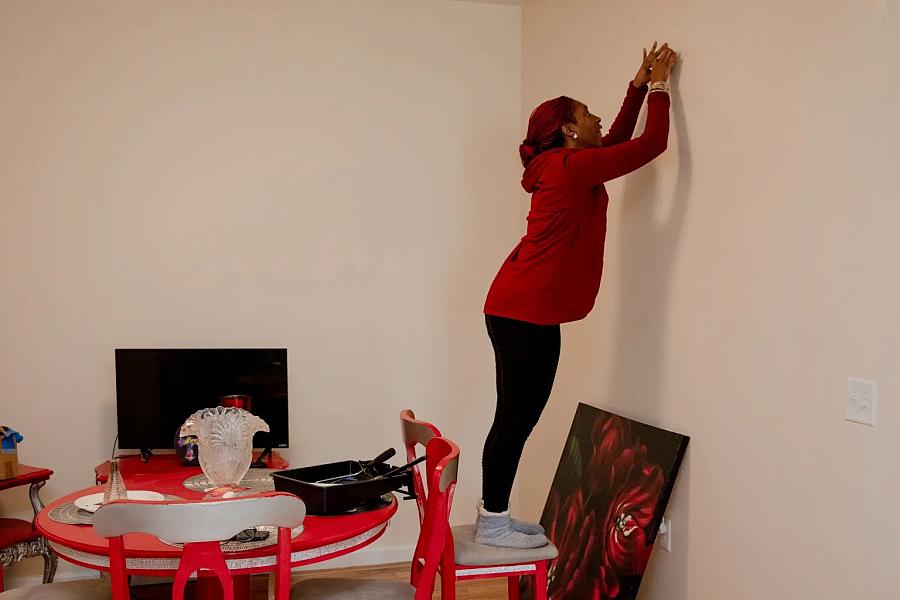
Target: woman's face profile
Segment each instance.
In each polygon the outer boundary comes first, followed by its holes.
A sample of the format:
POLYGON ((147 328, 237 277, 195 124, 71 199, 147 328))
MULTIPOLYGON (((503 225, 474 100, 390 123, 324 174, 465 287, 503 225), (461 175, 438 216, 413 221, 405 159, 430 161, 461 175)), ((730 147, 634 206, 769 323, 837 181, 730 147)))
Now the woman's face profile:
POLYGON ((575 107, 574 111, 575 123, 564 126, 563 134, 574 142, 573 147, 599 147, 602 143, 602 127, 600 118, 590 113, 589 108, 581 102, 575 101, 575 107), (571 133, 577 133, 578 138, 571 138, 571 133))

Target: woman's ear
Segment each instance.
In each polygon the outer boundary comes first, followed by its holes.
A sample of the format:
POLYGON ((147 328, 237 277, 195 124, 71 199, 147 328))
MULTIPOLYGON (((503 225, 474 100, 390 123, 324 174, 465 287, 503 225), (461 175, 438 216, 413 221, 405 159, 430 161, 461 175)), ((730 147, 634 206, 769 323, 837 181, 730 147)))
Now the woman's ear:
POLYGON ((573 137, 577 133, 571 124, 566 124, 561 127, 562 134, 566 137, 573 137))

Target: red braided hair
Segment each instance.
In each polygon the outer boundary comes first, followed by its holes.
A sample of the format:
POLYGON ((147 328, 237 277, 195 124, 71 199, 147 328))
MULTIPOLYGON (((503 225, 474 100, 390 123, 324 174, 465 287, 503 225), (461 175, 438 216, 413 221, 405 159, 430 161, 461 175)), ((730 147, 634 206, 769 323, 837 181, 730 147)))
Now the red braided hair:
POLYGON ((561 129, 563 125, 574 122, 575 101, 565 95, 554 99, 543 102, 532 112, 529 121, 527 136, 520 146, 519 151, 523 166, 527 167, 530 162, 541 153, 550 149, 564 146, 564 139, 561 129))

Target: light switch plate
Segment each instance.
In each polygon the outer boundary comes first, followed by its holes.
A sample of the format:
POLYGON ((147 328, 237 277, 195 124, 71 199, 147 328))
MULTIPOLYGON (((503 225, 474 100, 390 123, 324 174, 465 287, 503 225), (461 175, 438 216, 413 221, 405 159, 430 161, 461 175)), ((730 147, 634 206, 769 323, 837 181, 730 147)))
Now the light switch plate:
POLYGON ((875 425, 876 417, 877 395, 877 382, 853 378, 848 378, 846 414, 845 420, 871 426, 875 425))

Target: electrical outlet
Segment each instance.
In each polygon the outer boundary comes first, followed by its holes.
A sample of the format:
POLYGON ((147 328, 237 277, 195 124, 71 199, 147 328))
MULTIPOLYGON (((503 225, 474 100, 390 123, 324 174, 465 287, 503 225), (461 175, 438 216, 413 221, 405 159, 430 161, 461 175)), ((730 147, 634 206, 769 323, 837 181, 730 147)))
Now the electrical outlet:
POLYGON ((661 548, 671 553, 672 529, 671 519, 664 516, 660 524, 657 540, 661 548))
POLYGON ((877 394, 877 386, 876 382, 853 378, 848 378, 846 416, 846 420, 853 422, 871 426, 875 425, 876 416, 877 394))

